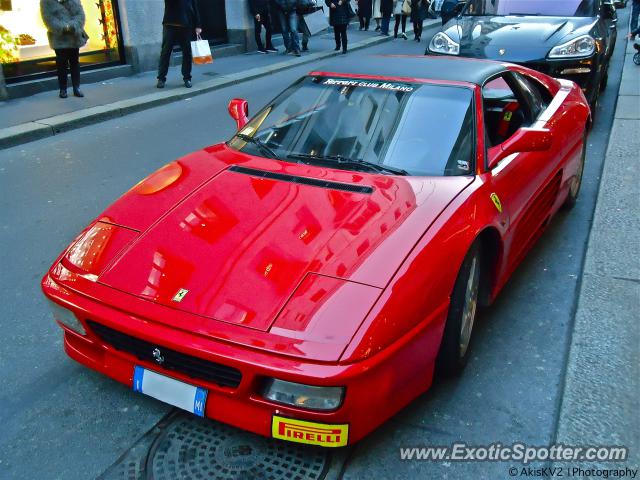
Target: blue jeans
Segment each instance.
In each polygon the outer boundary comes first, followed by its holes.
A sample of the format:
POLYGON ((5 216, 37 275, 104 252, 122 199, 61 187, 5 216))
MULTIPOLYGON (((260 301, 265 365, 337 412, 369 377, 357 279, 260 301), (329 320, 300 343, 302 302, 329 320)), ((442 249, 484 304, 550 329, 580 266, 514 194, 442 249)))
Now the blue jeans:
POLYGON ((381 25, 381 33, 388 34, 389 32, 389 28, 391 16, 389 15, 383 15, 381 25))
POLYGON ((632 7, 631 17, 630 30, 632 32, 637 29, 638 25, 638 17, 640 14, 640 1, 634 0, 633 0, 632 7))
POLYGON ((288 13, 279 10, 278 14, 281 28, 285 47, 287 51, 300 52, 300 47, 298 31, 298 17, 295 10, 288 13))

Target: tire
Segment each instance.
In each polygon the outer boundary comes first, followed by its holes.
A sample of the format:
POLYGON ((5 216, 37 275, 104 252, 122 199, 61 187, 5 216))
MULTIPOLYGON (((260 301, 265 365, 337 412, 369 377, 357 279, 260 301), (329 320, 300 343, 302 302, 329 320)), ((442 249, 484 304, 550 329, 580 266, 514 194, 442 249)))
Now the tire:
POLYGON ((568 195, 563 206, 566 209, 572 209, 576 205, 581 186, 583 175, 586 156, 586 151, 587 137, 586 132, 583 138, 583 146, 581 156, 581 162, 578 171, 578 175, 577 179, 571 187, 568 195))
POLYGON ((604 92, 608 83, 608 66, 602 78, 599 86, 599 90, 600 92, 604 92))
POLYGON ((440 377, 448 377, 459 375, 467 364, 469 356, 473 327, 477 311, 478 293, 481 274, 481 256, 478 241, 472 245, 466 255, 459 272, 452 292, 450 305, 442 340, 436 361, 436 374, 440 377))
POLYGON ((635 53, 633 57, 633 61, 635 65, 640 65, 640 53, 635 53))

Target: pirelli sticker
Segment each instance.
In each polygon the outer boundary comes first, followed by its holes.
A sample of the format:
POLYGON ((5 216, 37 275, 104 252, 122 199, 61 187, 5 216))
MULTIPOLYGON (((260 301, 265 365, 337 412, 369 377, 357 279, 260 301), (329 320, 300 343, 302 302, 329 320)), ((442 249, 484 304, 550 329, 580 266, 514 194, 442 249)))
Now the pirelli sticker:
POLYGON ((272 422, 272 436, 275 438, 294 442, 327 447, 339 447, 347 445, 349 424, 323 424, 300 420, 282 417, 274 415, 272 422))

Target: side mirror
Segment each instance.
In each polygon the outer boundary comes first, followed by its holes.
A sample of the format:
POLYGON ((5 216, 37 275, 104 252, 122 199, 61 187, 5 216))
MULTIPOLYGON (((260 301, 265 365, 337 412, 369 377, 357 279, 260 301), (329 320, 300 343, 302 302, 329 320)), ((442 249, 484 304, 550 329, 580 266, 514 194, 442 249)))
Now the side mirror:
POLYGON ((228 111, 230 115, 236 122, 238 130, 244 127, 248 122, 248 113, 249 115, 248 103, 245 99, 235 98, 229 102, 228 111))
POLYGON ((493 169, 501 160, 515 153, 525 152, 544 151, 548 150, 551 146, 552 140, 552 135, 549 129, 520 128, 510 138, 500 145, 494 147, 489 150, 489 162, 488 166, 489 170, 493 169))

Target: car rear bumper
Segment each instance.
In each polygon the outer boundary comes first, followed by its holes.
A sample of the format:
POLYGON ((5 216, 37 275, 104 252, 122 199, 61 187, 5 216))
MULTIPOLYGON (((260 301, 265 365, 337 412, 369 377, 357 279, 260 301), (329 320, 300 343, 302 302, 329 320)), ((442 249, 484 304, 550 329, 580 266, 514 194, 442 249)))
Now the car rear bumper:
POLYGON ((347 438, 338 444, 329 437, 320 437, 320 441, 312 439, 287 438, 288 440, 325 446, 337 446, 355 443, 378 426, 430 386, 433 374, 433 358, 441 337, 443 321, 428 322, 420 331, 415 331, 373 357, 353 364, 315 363, 255 350, 205 338, 131 315, 69 290, 47 276, 42 281, 43 292, 51 300, 73 311, 88 333, 83 336, 64 326, 64 349, 71 358, 128 386, 133 387, 134 367, 139 366, 208 390, 205 416, 266 437, 273 436, 276 417, 312 422, 328 429, 348 425, 347 438), (165 348, 206 361, 238 370, 242 377, 237 386, 223 385, 193 377, 177 369, 167 369, 146 357, 117 349, 96 333, 89 322, 105 326, 158 347, 165 348), (345 386, 345 392, 342 405, 336 411, 326 412, 311 411, 277 404, 262 397, 261 390, 266 378, 278 378, 287 381, 320 386, 345 386))

